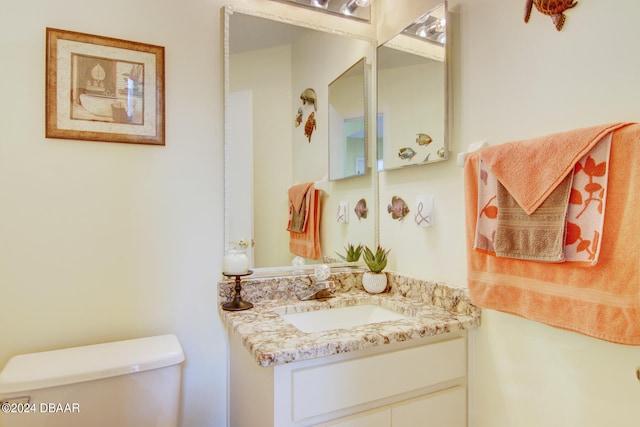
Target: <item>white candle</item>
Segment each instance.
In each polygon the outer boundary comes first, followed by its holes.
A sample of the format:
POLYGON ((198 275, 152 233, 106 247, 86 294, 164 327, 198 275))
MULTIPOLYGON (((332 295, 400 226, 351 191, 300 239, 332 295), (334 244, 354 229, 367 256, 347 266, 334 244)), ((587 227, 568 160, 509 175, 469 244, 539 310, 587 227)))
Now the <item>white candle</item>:
POLYGON ((242 251, 235 250, 231 250, 224 256, 223 263, 223 273, 227 275, 240 275, 248 273, 249 264, 249 260, 246 254, 242 251))

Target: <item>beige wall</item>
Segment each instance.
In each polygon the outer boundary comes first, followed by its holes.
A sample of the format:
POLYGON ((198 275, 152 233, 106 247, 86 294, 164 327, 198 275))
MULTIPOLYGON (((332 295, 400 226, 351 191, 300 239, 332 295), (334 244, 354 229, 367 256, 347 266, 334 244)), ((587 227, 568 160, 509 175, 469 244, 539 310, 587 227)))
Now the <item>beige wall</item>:
MULTIPOLYGON (((462 0, 450 2, 453 13, 448 22, 460 26, 450 39, 453 47, 453 130, 451 149, 454 156, 469 144, 481 140, 494 144, 585 126, 617 121, 637 121, 640 95, 640 58, 635 53, 640 34, 635 18, 640 12, 640 5, 633 0, 618 1, 614 7, 610 2, 581 2, 567 14, 565 28, 558 34, 549 18, 534 10, 529 24, 523 22, 524 1, 508 2, 497 0, 462 0)), ((636 366, 640 364, 640 350, 597 340, 505 314, 483 311, 483 326, 471 336, 470 427, 508 427, 633 425, 640 419, 640 384, 635 377, 636 366)), ((381 242, 392 249, 393 269, 424 277, 464 284, 466 280, 464 236, 462 170, 452 161, 429 166, 381 174, 381 242), (436 227, 420 230, 410 221, 397 223, 383 210, 395 194, 413 204, 417 194, 435 194, 436 227)))
MULTIPOLYGON (((459 146, 485 138, 492 144, 585 126, 618 121, 637 121, 640 95, 640 58, 636 54, 640 32, 636 18, 640 12, 640 3, 630 0, 611 2, 581 2, 568 13, 564 29, 558 34, 550 18, 534 11, 528 24, 523 23, 522 2, 506 2, 498 0, 464 0, 458 10, 462 32, 457 44, 460 66, 457 70, 455 98, 457 109, 454 139, 459 146)), ((473 426, 491 427, 524 426, 566 426, 597 427, 605 425, 634 425, 640 418, 640 385, 635 376, 636 365, 640 365, 640 349, 607 343, 503 314, 485 312, 483 326, 474 337, 474 357, 471 401, 473 426)))
POLYGON ((0 366, 15 354, 174 332, 179 338, 186 352, 183 387, 183 426, 219 426, 225 423, 226 348, 224 331, 217 316, 215 284, 220 275, 223 244, 223 168, 222 81, 219 1, 138 0, 134 1, 38 0, 26 2, 4 2, 0 16, 0 49, 2 56, 0 87, 0 228, 0 366), (46 26, 166 46, 166 147, 48 139, 44 137, 45 30, 46 26))
MULTIPOLYGON (((227 352, 224 331, 217 316, 215 287, 223 251, 223 137, 220 8, 224 1, 114 0, 106 8, 104 2, 71 0, 15 2, 0 13, 0 44, 2 51, 0 133, 0 323, 3 327, 0 365, 14 354, 164 333, 177 333, 188 355, 184 372, 182 425, 196 427, 225 425, 226 415, 227 352), (166 46, 167 146, 159 147, 44 139, 44 29, 48 26, 156 44, 166 46)), ((634 53, 640 30, 635 21, 640 8, 635 1, 582 2, 569 13, 565 29, 557 34, 549 18, 535 12, 529 24, 522 23, 523 3, 494 0, 463 0, 452 2, 452 21, 462 28, 452 39, 454 123, 451 148, 453 155, 481 138, 497 143, 603 122, 637 119, 640 59, 634 53)), ((639 349, 609 344, 500 313, 484 312, 482 328, 472 334, 470 395, 472 427, 634 425, 640 417, 640 388, 633 372, 640 361, 639 349)), ((392 269, 427 278, 466 283, 461 170, 451 161, 425 167, 381 174, 381 242, 392 249, 392 269), (399 223, 386 214, 386 205, 394 194, 411 201, 419 194, 435 194, 436 227, 417 230, 410 221, 399 223)), ((281 4, 254 0, 235 0, 237 4, 285 11, 281 4)), ((315 19, 316 15, 299 12, 300 19, 315 19)))
MULTIPOLYGON (((292 64, 291 45, 284 45, 275 47, 246 52, 233 55, 230 62, 230 91, 252 89, 253 101, 253 116, 247 118, 246 124, 253 122, 253 160, 239 167, 246 168, 253 168, 254 233, 252 237, 256 243, 254 250, 254 266, 259 267, 289 265, 291 260, 286 229, 288 217, 288 206, 286 198, 286 190, 292 184, 293 168, 292 127, 293 119, 291 105, 292 93, 291 82, 292 64)), ((236 213, 230 212, 231 220, 236 213)))
MULTIPOLYGON (((301 126, 294 130, 293 140, 294 156, 294 183, 319 180, 328 175, 328 85, 361 58, 366 57, 369 64, 372 62, 373 44, 368 41, 354 38, 344 39, 331 34, 315 32, 296 42, 293 51, 294 57, 293 88, 294 98, 292 111, 296 110, 300 102, 297 96, 307 87, 315 88, 318 99, 318 110, 314 113, 318 125, 309 143, 305 137, 301 126)), ((321 243, 323 254, 335 257, 335 251, 343 253, 347 242, 371 244, 374 227, 373 219, 358 221, 353 211, 358 200, 363 197, 371 204, 373 200, 372 183, 373 177, 371 173, 364 176, 341 181, 330 182, 328 192, 322 197, 324 206, 321 221, 321 243), (349 203, 350 217, 348 224, 338 224, 336 220, 337 206, 342 199, 349 203)))

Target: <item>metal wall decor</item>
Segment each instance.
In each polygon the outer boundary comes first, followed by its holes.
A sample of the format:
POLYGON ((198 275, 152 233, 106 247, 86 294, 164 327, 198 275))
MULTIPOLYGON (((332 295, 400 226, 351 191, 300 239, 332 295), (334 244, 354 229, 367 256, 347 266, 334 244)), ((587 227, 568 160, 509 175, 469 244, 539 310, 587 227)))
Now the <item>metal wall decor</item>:
POLYGON ((294 122, 295 127, 299 127, 304 119, 305 123, 303 129, 305 136, 310 144, 311 140, 311 137, 316 127, 315 111, 317 111, 317 96, 315 90, 311 88, 307 88, 301 92, 300 98, 302 105, 298 108, 294 122), (306 121, 304 118, 306 114, 306 121))
POLYGON ((525 23, 528 23, 531 14, 532 8, 535 4, 536 9, 542 14, 550 16, 555 25, 557 32, 561 30, 564 24, 566 18, 564 14, 565 11, 574 7, 577 5, 576 0, 526 0, 525 15, 524 19, 525 23))
POLYGON ((358 219, 367 218, 368 210, 366 200, 362 197, 357 203, 354 209, 354 211, 358 219))
POLYGON ((402 220, 410 211, 407 205, 403 199, 397 196, 393 196, 392 199, 391 204, 389 204, 387 210, 391 214, 392 218, 398 220, 402 220))

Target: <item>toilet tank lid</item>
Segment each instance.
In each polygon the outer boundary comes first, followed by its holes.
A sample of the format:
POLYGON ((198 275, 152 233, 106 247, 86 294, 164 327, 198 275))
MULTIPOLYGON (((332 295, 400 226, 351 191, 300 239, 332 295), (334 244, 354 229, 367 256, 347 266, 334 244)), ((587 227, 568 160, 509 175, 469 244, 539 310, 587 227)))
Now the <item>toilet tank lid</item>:
POLYGON ((181 346, 175 334, 158 336, 106 343, 14 356, 9 360, 0 374, 0 393, 14 393, 94 380, 171 366, 182 363, 185 357, 181 346))

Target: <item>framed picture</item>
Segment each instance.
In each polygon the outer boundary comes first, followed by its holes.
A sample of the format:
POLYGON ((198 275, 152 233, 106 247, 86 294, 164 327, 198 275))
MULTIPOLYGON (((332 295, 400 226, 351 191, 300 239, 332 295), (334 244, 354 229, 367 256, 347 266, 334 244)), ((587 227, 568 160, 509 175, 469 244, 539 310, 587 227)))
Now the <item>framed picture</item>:
POLYGON ((56 29, 46 28, 46 137, 68 139, 159 145, 165 145, 164 68, 164 47, 56 29))

